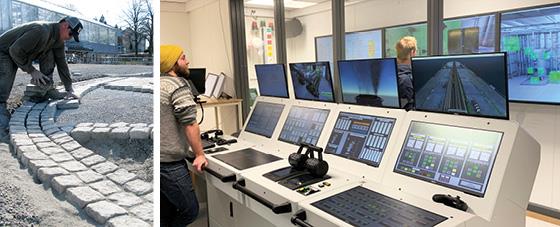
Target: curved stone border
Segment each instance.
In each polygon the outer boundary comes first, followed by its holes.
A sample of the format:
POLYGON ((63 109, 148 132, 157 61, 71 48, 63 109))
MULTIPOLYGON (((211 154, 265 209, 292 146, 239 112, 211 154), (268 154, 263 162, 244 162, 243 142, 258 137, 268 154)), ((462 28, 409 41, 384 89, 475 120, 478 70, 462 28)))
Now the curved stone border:
POLYGON ((150 86, 136 86, 118 85, 114 85, 108 84, 110 85, 104 85, 103 88, 106 89, 116 90, 127 91, 137 92, 144 93, 148 93, 153 94, 153 88, 150 86))
MULTIPOLYGON (((15 111, 10 122, 10 141, 13 146, 12 150, 23 166, 28 169, 32 176, 47 187, 51 187, 54 193, 61 195, 78 209, 83 209, 85 213, 98 223, 110 226, 126 226, 133 222, 137 226, 150 226, 153 221, 153 203, 152 184, 139 179, 135 174, 121 168, 90 150, 83 147, 55 124, 54 119, 58 102, 31 103, 26 101, 22 106, 15 111)), ((80 96, 90 91, 103 82, 87 86, 81 86, 75 89, 80 96)))
POLYGON ((145 73, 141 73, 125 74, 102 74, 103 76, 110 77, 153 77, 153 73, 151 72, 143 72, 145 73))
POLYGON ((76 125, 74 129, 70 131, 71 136, 81 142, 86 142, 92 139, 96 140, 111 139, 131 139, 136 140, 153 139, 153 124, 147 125, 149 124, 141 123, 131 124, 123 122, 119 122, 108 125, 110 124, 104 123, 81 123, 76 125))

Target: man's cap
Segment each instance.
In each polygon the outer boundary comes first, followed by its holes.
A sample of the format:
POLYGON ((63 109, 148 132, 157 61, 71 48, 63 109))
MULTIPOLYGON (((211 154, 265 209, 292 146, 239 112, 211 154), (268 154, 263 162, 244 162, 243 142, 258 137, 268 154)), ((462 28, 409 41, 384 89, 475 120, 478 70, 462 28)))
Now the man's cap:
POLYGON ((174 45, 161 45, 160 48, 160 73, 162 73, 169 72, 173 67, 183 52, 182 48, 180 46, 174 45))
POLYGON ((83 26, 79 19, 75 17, 69 16, 68 16, 64 18, 59 22, 67 21, 71 29, 72 33, 72 37, 73 36, 75 41, 78 42, 79 42, 79 34, 83 28, 83 26))

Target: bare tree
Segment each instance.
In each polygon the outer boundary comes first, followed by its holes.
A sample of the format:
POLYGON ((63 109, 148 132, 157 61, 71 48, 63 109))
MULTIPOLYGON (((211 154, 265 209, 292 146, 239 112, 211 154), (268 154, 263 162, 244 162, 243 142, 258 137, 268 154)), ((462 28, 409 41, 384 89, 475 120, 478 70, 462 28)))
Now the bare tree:
POLYGON ((138 56, 139 45, 144 37, 144 35, 142 32, 142 24, 144 20, 146 11, 145 10, 144 5, 142 0, 132 0, 128 8, 123 10, 124 18, 123 18, 126 23, 131 30, 133 34, 132 40, 133 46, 135 52, 135 56, 138 56))
POLYGON ((148 50, 151 56, 152 54, 153 56, 153 48, 154 28, 153 24, 154 22, 154 14, 152 5, 151 0, 144 0, 144 4, 146 9, 144 19, 142 25, 142 33, 144 34, 148 41, 148 50))

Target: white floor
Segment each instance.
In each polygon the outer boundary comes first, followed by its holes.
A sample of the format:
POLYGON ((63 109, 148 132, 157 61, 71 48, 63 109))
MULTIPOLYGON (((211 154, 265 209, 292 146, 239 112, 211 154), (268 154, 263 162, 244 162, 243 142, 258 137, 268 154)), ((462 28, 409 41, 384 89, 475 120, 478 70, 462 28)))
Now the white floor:
POLYGON ((542 221, 531 217, 527 217, 526 220, 526 226, 529 227, 555 227, 559 225, 551 224, 552 223, 542 221))

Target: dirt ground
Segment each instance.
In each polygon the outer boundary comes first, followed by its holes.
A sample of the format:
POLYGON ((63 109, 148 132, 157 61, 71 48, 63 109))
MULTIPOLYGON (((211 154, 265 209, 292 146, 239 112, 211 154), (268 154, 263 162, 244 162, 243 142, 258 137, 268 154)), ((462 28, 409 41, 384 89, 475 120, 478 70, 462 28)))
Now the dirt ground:
POLYGON ((26 170, 21 168, 18 160, 10 153, 8 144, 0 142, 0 222, 0 226, 70 226, 74 227, 89 226, 94 226, 93 221, 88 218, 86 214, 80 212, 64 199, 54 195, 50 189, 46 190, 42 184, 35 183, 32 177, 26 170))

